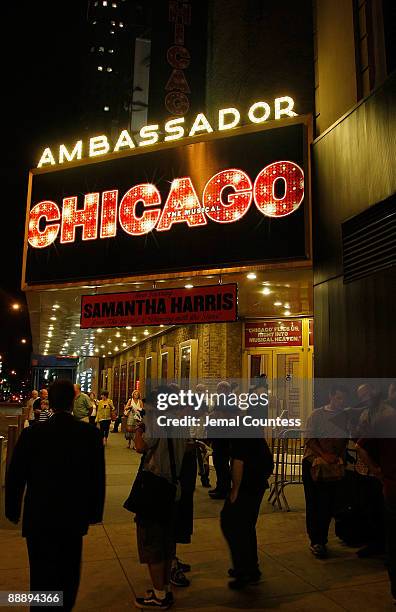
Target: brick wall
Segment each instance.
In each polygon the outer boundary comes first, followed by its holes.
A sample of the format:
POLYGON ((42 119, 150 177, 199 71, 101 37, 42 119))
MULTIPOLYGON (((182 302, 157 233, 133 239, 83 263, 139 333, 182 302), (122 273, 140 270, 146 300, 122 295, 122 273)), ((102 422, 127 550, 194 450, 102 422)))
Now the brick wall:
POLYGON ((226 378, 240 378, 242 374, 242 348, 241 344, 242 332, 242 323, 218 323, 182 326, 172 329, 154 337, 150 338, 131 349, 126 350, 113 358, 105 358, 105 368, 113 368, 137 359, 142 359, 141 372, 141 378, 144 385, 144 361, 146 356, 156 353, 158 358, 156 372, 153 372, 153 378, 157 379, 159 375, 161 349, 168 347, 173 347, 175 352, 174 357, 175 368, 174 378, 177 382, 179 375, 179 366, 180 344, 189 340, 198 340, 197 364, 198 380, 212 378, 220 380, 226 378))

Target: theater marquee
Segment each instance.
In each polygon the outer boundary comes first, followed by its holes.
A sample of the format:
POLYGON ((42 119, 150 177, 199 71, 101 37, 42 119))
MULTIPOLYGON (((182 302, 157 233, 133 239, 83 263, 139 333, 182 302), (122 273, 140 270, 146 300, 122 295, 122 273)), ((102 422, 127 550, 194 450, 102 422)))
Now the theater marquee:
POLYGON ((45 170, 31 171, 26 227, 23 287, 63 283, 79 284, 85 280, 128 278, 194 270, 209 270, 261 264, 305 260, 309 257, 309 191, 307 179, 307 125, 302 119, 295 119, 280 127, 245 128, 226 135, 208 135, 199 141, 188 139, 184 144, 160 145, 154 150, 134 150, 127 155, 45 170))
POLYGON ((198 323, 229 322, 237 320, 237 284, 227 284, 222 285, 202 286, 189 289, 181 288, 117 293, 113 294, 85 295, 81 297, 81 329, 136 326, 162 325, 160 324, 175 325, 198 323))

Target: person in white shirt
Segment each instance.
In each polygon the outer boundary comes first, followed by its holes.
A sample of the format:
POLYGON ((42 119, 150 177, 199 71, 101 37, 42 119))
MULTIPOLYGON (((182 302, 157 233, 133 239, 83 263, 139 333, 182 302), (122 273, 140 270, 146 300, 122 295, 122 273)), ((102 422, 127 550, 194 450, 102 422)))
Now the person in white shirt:
POLYGON ((125 437, 128 442, 127 448, 131 448, 131 443, 134 439, 136 427, 141 422, 142 416, 143 404, 141 399, 139 390, 133 390, 132 397, 128 401, 126 405, 124 410, 124 414, 127 418, 126 427, 125 437))
POLYGON ((30 399, 28 400, 26 408, 27 408, 26 413, 26 418, 28 421, 30 426, 34 423, 35 419, 33 405, 38 396, 39 395, 37 390, 32 390, 30 399))

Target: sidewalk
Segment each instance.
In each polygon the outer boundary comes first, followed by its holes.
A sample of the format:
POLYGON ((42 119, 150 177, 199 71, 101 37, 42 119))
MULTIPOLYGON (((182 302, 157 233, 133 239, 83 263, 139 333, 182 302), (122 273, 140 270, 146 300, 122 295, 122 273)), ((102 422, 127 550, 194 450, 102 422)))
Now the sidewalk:
MULTIPOLYGON (((344 546, 332 535, 329 545, 331 556, 326 560, 317 560, 309 553, 305 531, 304 501, 302 486, 291 486, 287 492, 292 513, 273 511, 271 504, 264 500, 258 526, 258 534, 263 580, 259 585, 240 593, 230 592, 227 587, 227 570, 230 565, 227 548, 220 532, 218 516, 223 502, 210 500, 205 489, 198 483, 195 498, 195 530, 192 545, 180 545, 177 555, 192 565, 191 586, 186 589, 175 589, 176 602, 175 609, 211 612, 246 610, 253 612, 265 609, 299 612, 335 612, 343 610, 354 612, 373 612, 393 610, 386 573, 382 560, 361 560, 356 557, 355 550, 344 546)), ((75 610, 79 612, 99 611, 118 612, 134 609, 134 593, 141 594, 149 587, 147 568, 138 563, 134 526, 131 515, 122 508, 139 462, 137 453, 127 450, 123 434, 110 434, 106 455, 107 465, 107 491, 104 524, 92 527, 85 539, 81 585, 75 610)), ((26 548, 18 529, 6 521, 2 510, 0 518, 0 590, 28 590, 29 578, 26 548)), ((12 608, 19 611, 27 608, 12 608)))

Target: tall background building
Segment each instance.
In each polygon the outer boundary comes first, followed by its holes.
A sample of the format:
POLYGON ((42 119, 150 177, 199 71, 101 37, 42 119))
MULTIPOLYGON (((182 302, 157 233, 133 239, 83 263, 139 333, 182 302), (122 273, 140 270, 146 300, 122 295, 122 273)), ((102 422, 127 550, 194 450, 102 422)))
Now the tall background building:
POLYGON ((147 117, 147 96, 148 86, 147 79, 150 57, 151 3, 135 0, 89 0, 87 7, 86 22, 86 52, 83 64, 82 92, 81 101, 82 108, 81 119, 84 128, 91 134, 97 131, 104 131, 109 135, 131 127, 133 113, 141 116, 143 126, 147 117))

